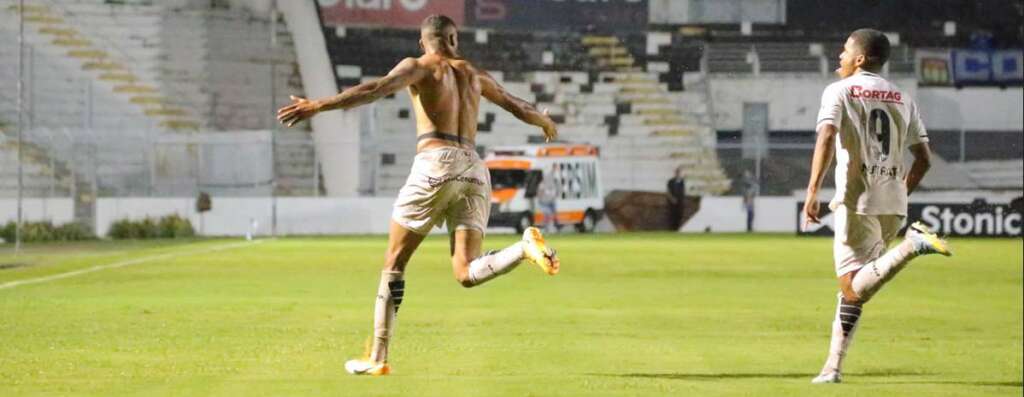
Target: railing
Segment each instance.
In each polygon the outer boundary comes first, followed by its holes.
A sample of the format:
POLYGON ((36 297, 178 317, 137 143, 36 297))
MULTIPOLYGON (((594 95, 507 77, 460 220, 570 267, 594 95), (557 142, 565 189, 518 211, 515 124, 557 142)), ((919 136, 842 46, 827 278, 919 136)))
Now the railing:
MULTIPOLYGON (((319 185, 319 162, 312 140, 291 138, 271 139, 271 131, 212 132, 183 135, 153 130, 138 130, 119 133, 79 128, 37 128, 24 131, 24 140, 40 155, 24 161, 46 161, 50 174, 34 175, 36 187, 45 183, 51 187, 44 192, 36 191, 30 193, 47 197, 59 197, 90 189, 95 196, 114 197, 171 197, 194 196, 201 192, 227 196, 269 196, 273 195, 318 196, 321 192, 319 185), (271 153, 284 154, 284 158, 275 161, 271 153)), ((0 192, 4 197, 13 192, 0 192)))
MULTIPOLYGON (((82 32, 89 40, 99 44, 99 48, 113 54, 112 60, 120 62, 126 65, 145 65, 146 62, 134 56, 108 37, 104 35, 86 31, 82 32)), ((138 77, 142 82, 152 84, 164 95, 173 98, 187 98, 186 92, 176 84, 161 84, 158 78, 150 78, 145 74, 140 74, 138 77)), ((47 5, 52 10, 57 11, 66 18, 71 19, 84 18, 87 14, 71 11, 64 7, 60 2, 53 0, 37 0, 47 5)), ((202 115, 195 114, 191 115, 201 120, 202 115)), ((77 27, 84 25, 80 23, 71 24, 77 27)), ((192 104, 185 104, 186 107, 193 107, 192 104)), ((132 66, 128 66, 130 71, 132 66)), ((81 27, 77 30, 82 31, 81 27)), ((194 108, 189 111, 195 111, 194 108)))
MULTIPOLYGON (((761 195, 788 195, 794 190, 805 189, 809 176, 811 160, 814 149, 813 135, 809 135, 805 142, 798 142, 791 139, 786 142, 754 142, 755 152, 764 154, 746 159, 743 154, 745 148, 750 149, 738 141, 718 142, 716 147, 720 161, 728 176, 735 181, 743 181, 744 172, 749 172, 761 187, 761 195)), ((1022 141, 1024 133, 1017 131, 992 132, 988 131, 930 131, 930 145, 933 152, 961 172, 966 171, 965 166, 974 161, 1020 161, 1022 157, 1022 141)), ((830 167, 825 185, 831 187, 833 175, 830 167)), ((942 178, 939 174, 943 170, 932 167, 933 178, 942 178)), ((728 194, 742 194, 734 182, 733 189, 728 194)), ((928 177, 922 187, 928 188, 928 177)), ((987 170, 981 170, 983 176, 987 170)))

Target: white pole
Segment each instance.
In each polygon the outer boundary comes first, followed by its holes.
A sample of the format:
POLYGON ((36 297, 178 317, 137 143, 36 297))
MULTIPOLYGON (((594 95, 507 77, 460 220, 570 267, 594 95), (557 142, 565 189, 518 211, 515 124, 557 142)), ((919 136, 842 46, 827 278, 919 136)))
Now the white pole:
POLYGON ((270 75, 270 111, 268 112, 271 118, 270 126, 271 136, 271 146, 270 157, 272 174, 271 177, 271 235, 277 237, 277 203, 276 187, 278 182, 276 162, 277 158, 276 153, 276 147, 277 141, 276 136, 277 124, 275 114, 276 84, 275 80, 276 70, 277 28, 278 11, 276 1, 272 2, 269 14, 270 18, 270 75))
POLYGON ((23 68, 24 34, 24 0, 19 0, 19 5, 18 9, 19 13, 18 60, 17 106, 17 185, 17 218, 15 232, 15 255, 20 254, 21 242, 21 232, 23 221, 23 160, 22 156, 23 152, 22 148, 23 142, 23 98, 24 82, 23 76, 24 72, 23 68))
POLYGON ((965 127, 961 126, 959 141, 959 162, 961 163, 965 162, 966 154, 966 132, 965 127))

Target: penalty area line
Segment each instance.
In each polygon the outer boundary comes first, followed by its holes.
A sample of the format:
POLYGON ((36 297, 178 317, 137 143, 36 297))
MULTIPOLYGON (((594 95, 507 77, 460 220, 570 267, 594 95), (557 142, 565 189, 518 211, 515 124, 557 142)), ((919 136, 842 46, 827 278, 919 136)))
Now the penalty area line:
POLYGON ((149 256, 102 265, 98 265, 87 268, 42 277, 19 280, 12 281, 0 284, 0 290, 12 288, 23 285, 36 284, 68 278, 103 270, 125 267, 149 262, 191 255, 215 252, 253 245, 261 243, 267 240, 255 240, 228 244, 206 248, 182 252, 174 252, 149 256))

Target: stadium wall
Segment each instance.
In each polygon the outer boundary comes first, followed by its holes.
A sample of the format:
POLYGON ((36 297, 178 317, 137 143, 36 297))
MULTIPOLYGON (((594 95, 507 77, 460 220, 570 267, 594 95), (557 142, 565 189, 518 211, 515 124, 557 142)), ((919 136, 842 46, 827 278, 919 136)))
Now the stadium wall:
MULTIPOLYGON (((743 198, 735 196, 721 196, 717 197, 702 197, 700 209, 682 228, 681 232, 741 232, 746 230, 746 214, 743 204, 743 198)), ((793 232, 793 219, 796 215, 795 207, 795 198, 786 196, 784 197, 759 197, 755 199, 755 209, 754 230, 761 232, 793 232)))
MULTIPOLYGON (((95 233, 100 236, 105 236, 112 222, 123 219, 138 219, 177 214, 188 218, 200 234, 208 236, 242 236, 250 232, 257 236, 272 235, 273 198, 213 197, 213 210, 201 215, 195 211, 195 198, 182 197, 178 198, 101 198, 97 201, 95 233)), ((285 235, 387 234, 393 198, 373 198, 286 197, 277 199, 277 233, 285 235)), ((681 232, 744 232, 746 227, 746 215, 740 197, 711 196, 702 198, 700 211, 682 228, 681 232)), ((802 199, 802 194, 795 196, 766 196, 756 198, 754 230, 758 232, 795 233, 798 204, 802 199)), ((990 204, 1007 204, 1013 199, 1021 196, 1021 192, 951 191, 947 192, 923 192, 911 196, 911 203, 935 203, 966 204, 983 197, 990 204)), ((26 221, 49 221, 59 224, 73 221, 73 202, 66 198, 26 198, 24 207, 26 221)), ((5 223, 16 218, 16 199, 0 199, 0 220, 5 223)), ((832 193, 825 191, 822 196, 827 198, 832 193)), ((444 233, 443 229, 434 229, 438 233, 444 233)))
MULTIPOLYGON (((742 232, 746 230, 746 213, 742 204, 742 197, 721 196, 723 197, 702 197, 700 211, 683 226, 681 232, 742 232)), ((803 202, 804 194, 801 190, 790 196, 769 196, 755 198, 755 209, 754 230, 758 232, 773 232, 794 233, 798 230, 796 224, 798 203, 803 202)), ((984 191, 939 191, 937 192, 918 192, 910 197, 910 204, 968 204, 980 199, 990 204, 1006 205, 1023 194, 1019 191, 1004 191, 1000 192, 984 191)), ((828 190, 821 193, 822 201, 828 202, 835 191, 828 190)))
MULTIPOLYGON (((96 233, 100 236, 105 236, 112 222, 122 219, 137 219, 177 214, 190 220, 198 233, 208 236, 240 236, 250 232, 256 235, 271 235, 273 230, 274 199, 269 197, 212 197, 212 210, 201 215, 195 210, 195 198, 184 197, 180 198, 99 198, 96 204, 96 233)), ((276 199, 277 223, 277 233, 281 235, 355 234, 380 234, 387 233, 394 198, 281 197, 276 199)))
MULTIPOLYGON (((767 102, 769 107, 769 129, 774 130, 813 130, 823 89, 836 79, 803 75, 781 75, 770 77, 712 77, 710 82, 712 99, 715 104, 714 124, 718 130, 742 130, 744 102, 767 102)), ((950 87, 918 87, 915 78, 894 78, 894 82, 908 92, 918 101, 926 125, 929 129, 942 130, 1024 131, 1024 114, 1020 110, 1024 105, 1024 90, 1020 87, 1001 88, 993 87, 977 87, 958 89, 950 87)))
MULTIPOLYGON (((104 237, 113 221, 124 219, 138 219, 176 214, 188 218, 200 234, 208 236, 241 236, 251 231, 254 235, 265 236, 272 234, 273 198, 212 197, 213 209, 201 216, 195 211, 195 198, 183 197, 179 198, 99 198, 96 207, 96 234, 104 237)), ((394 199, 370 197, 356 198, 288 197, 277 199, 277 231, 279 235, 370 234, 387 234, 394 199)), ((736 232, 745 230, 745 215, 740 197, 709 197, 702 198, 701 209, 681 231, 688 232, 736 232)), ((762 232, 793 232, 796 197, 758 197, 755 206, 755 230, 762 232)))
POLYGON ((984 87, 957 89, 952 87, 920 87, 917 98, 926 126, 933 129, 1003 131, 1021 131, 1024 127, 1024 88, 1019 87, 1002 89, 994 87, 984 87))
MULTIPOLYGON (((62 224, 72 222, 74 218, 74 205, 72 199, 68 198, 23 198, 23 220, 27 222, 49 221, 55 224, 62 224)), ((0 200, 0 225, 17 219, 17 199, 13 198, 4 198, 0 200)))

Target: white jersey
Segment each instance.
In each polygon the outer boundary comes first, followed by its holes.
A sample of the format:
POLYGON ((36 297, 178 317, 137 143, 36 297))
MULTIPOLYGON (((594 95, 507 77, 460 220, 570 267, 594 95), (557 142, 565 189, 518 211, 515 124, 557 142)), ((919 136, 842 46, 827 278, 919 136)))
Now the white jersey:
POLYGON ((834 208, 843 204, 850 210, 863 215, 906 215, 908 194, 904 180, 905 174, 904 155, 909 146, 929 141, 916 104, 910 96, 888 81, 874 73, 859 72, 852 76, 829 85, 824 91, 817 125, 830 124, 837 128, 835 181, 836 185, 836 195, 829 207, 834 208))

